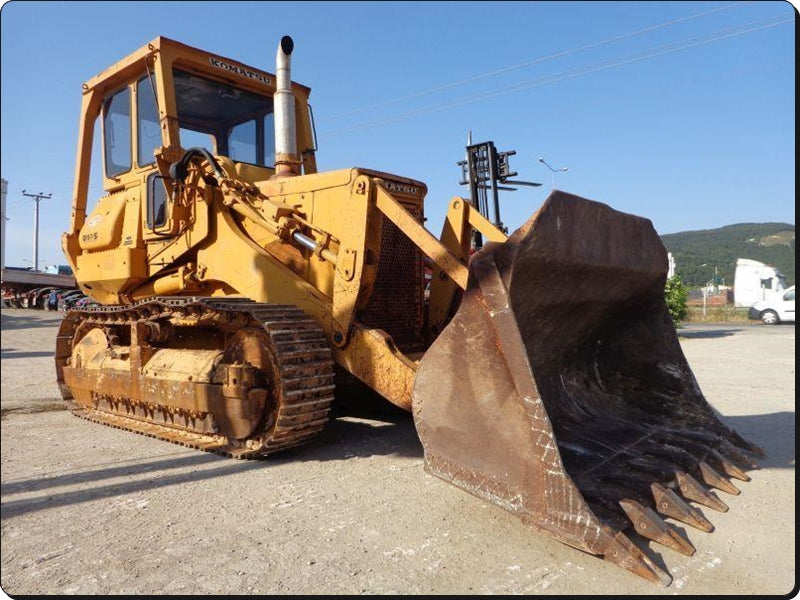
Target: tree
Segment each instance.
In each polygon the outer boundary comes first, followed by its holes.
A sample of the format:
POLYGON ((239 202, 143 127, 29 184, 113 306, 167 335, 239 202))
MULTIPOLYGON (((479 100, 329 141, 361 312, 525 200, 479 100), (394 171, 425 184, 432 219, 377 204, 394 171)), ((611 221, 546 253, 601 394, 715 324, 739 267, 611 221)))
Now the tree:
POLYGON ((666 280, 665 291, 665 298, 669 313, 675 326, 679 327, 682 320, 687 316, 688 312, 687 306, 688 290, 678 274, 666 280))

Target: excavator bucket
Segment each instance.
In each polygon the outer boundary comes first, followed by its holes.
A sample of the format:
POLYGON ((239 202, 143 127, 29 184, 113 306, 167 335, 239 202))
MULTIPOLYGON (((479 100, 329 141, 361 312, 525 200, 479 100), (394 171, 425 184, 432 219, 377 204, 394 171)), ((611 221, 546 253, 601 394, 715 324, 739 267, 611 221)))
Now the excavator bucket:
POLYGON ((566 544, 611 561, 647 579, 668 585, 672 579, 651 557, 648 540, 690 556, 695 550, 683 530, 664 520, 668 519, 708 532, 714 528, 696 503, 720 512, 728 509, 714 490, 736 495, 740 492, 729 479, 748 480, 747 470, 758 468, 750 456, 764 453, 725 425, 705 399, 682 352, 664 297, 667 268, 667 254, 650 221, 564 192, 554 191, 536 214, 503 244, 490 244, 471 258, 468 287, 456 315, 422 358, 413 389, 413 418, 424 449, 426 470, 519 516, 524 522, 566 544))

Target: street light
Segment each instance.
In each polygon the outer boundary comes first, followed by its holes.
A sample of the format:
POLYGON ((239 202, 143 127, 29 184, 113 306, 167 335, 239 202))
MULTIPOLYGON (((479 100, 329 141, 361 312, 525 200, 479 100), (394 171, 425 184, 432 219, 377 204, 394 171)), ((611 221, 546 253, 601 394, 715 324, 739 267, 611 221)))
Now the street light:
POLYGON ((563 167, 559 169, 555 169, 546 162, 543 157, 539 157, 538 161, 542 163, 550 169, 552 173, 552 189, 555 190, 555 174, 559 172, 564 172, 568 171, 568 167, 563 167))
MULTIPOLYGON (((714 264, 714 273, 713 277, 710 281, 706 282, 703 288, 703 316, 707 316, 707 311, 708 297, 711 293, 712 289, 715 295, 719 294, 720 279, 718 273, 718 266, 714 264)), ((710 267, 711 265, 707 263, 702 263, 700 267, 710 267)))

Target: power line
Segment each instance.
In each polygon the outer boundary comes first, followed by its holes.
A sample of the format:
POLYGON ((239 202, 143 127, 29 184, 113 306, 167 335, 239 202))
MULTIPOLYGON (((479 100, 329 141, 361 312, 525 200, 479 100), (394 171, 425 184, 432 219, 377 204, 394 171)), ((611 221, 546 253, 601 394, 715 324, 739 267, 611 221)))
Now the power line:
POLYGON ((530 80, 497 90, 466 97, 438 105, 425 107, 380 120, 353 125, 353 126, 325 132, 328 137, 393 123, 417 116, 445 110, 450 108, 523 90, 550 84, 603 70, 652 58, 696 46, 702 45, 791 22, 795 19, 783 19, 763 24, 764 20, 752 22, 738 28, 730 28, 657 47, 618 59, 612 59, 566 71, 553 75, 530 80), (741 27, 750 28, 738 31, 741 27))
POLYGON ((574 69, 557 74, 519 83, 509 87, 491 92, 487 92, 441 106, 437 110, 470 102, 480 100, 544 85, 639 61, 732 37, 794 21, 794 19, 784 19, 776 22, 773 17, 772 22, 764 24, 764 20, 750 23, 740 27, 757 26, 741 31, 734 31, 739 28, 730 28, 713 33, 697 36, 678 42, 667 44, 618 59, 611 59, 587 66, 574 69))
POLYGON ((19 198, 17 199, 13 199, 8 203, 7 208, 19 208, 23 206, 23 205, 27 205, 27 201, 19 198))
POLYGON ((740 27, 759 26, 742 31, 730 32, 738 28, 731 28, 677 42, 664 45, 619 59, 613 59, 574 69, 557 74, 519 83, 509 87, 466 97, 443 104, 425 107, 381 120, 359 124, 349 127, 327 132, 329 136, 392 123, 412 117, 443 110, 477 101, 491 98, 513 92, 549 84, 606 69, 638 61, 735 36, 793 21, 793 19, 786 19, 764 25, 759 25, 763 20, 749 23, 740 27), (673 48, 677 44, 681 45, 673 48))
POLYGON ((600 41, 541 57, 536 58, 514 65, 495 70, 404 96, 398 97, 382 102, 353 109, 327 117, 330 120, 334 120, 364 111, 383 107, 460 86, 469 83, 526 67, 604 45, 627 38, 667 27, 703 16, 751 3, 752 2, 738 2, 732 4, 668 21, 631 32, 611 37, 600 41))

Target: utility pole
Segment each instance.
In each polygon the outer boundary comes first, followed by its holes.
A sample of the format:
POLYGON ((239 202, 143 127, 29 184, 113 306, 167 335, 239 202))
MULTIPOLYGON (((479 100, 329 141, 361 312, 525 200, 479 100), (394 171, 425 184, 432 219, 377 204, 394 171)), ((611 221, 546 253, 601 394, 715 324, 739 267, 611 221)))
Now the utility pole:
POLYGON ((23 190, 22 195, 33 198, 35 203, 34 222, 33 268, 35 272, 39 272, 38 259, 38 241, 39 219, 39 202, 44 199, 50 199, 53 194, 48 194, 46 195, 42 193, 36 194, 30 194, 23 190))
POLYGON ((2 230, 0 236, 1 240, 0 243, 2 250, 0 253, 0 260, 3 274, 5 271, 5 243, 6 239, 5 234, 7 216, 6 218, 6 201, 8 181, 4 179, 0 179, 0 194, 2 202, 2 212, 0 216, 0 220, 2 223, 2 230))

